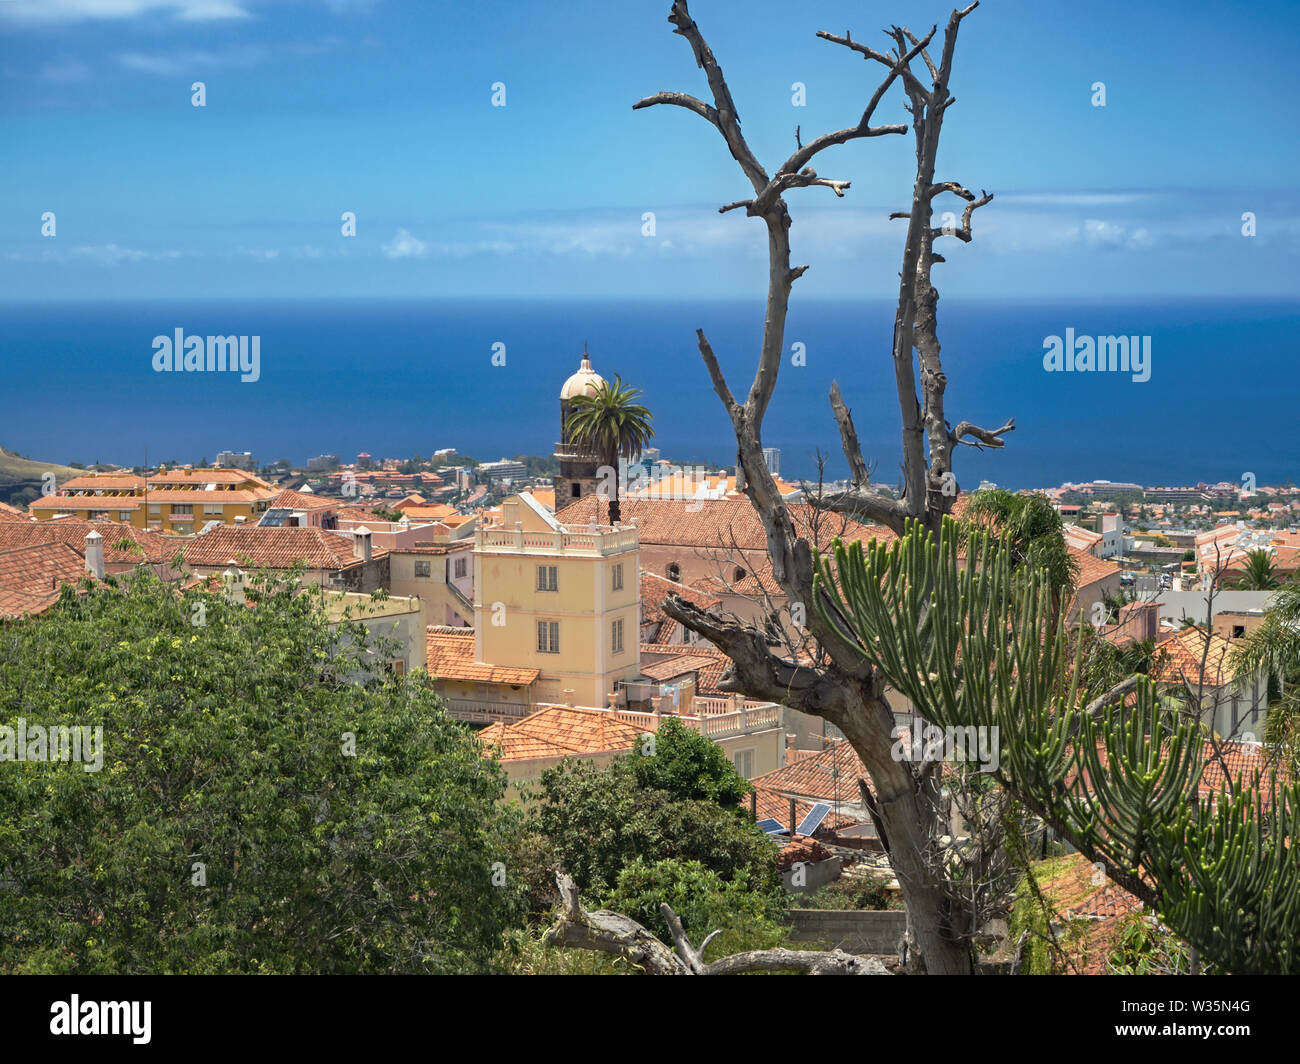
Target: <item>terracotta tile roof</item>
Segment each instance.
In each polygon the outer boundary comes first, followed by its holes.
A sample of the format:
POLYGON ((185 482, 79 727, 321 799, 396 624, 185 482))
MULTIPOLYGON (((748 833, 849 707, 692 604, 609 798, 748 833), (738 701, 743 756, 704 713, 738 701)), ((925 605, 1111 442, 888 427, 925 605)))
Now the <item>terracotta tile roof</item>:
MULTIPOLYGON (((182 547, 186 562, 194 566, 225 568, 233 558, 243 567, 286 569, 301 561, 310 569, 339 570, 363 563, 355 557, 351 537, 311 527, 218 526, 184 541, 182 547)), ((388 552, 382 548, 375 547, 371 556, 380 557, 388 552)))
POLYGON ((12 506, 6 503, 0 502, 0 520, 19 520, 26 521, 31 519, 28 513, 18 508, 12 506))
MULTIPOLYGON (((795 825, 789 825, 789 808, 790 796, 756 783, 753 788, 756 821, 775 819, 790 829, 798 826, 813 808, 814 801, 795 797, 795 825)), ((860 822, 854 818, 831 810, 813 834, 817 837, 860 822)), ((750 807, 751 797, 747 796, 740 803, 747 811, 750 807)))
POLYGON ((642 671, 656 679, 664 679, 690 671, 697 671, 696 694, 712 697, 727 694, 719 689, 719 683, 731 660, 711 643, 701 641, 693 644, 669 644, 641 643, 642 671), (649 670, 656 667, 657 674, 652 675, 649 670))
POLYGON ((1108 958, 1115 946, 1121 920, 1133 913, 1142 911, 1142 902, 1107 878, 1098 883, 1094 867, 1084 855, 1076 853, 1038 864, 1036 868, 1038 885, 1060 919, 1071 922, 1077 932, 1061 937, 1067 944, 1074 966, 1085 974, 1109 974, 1108 958))
POLYGON ((596 709, 550 706, 513 723, 495 723, 480 731, 477 736, 487 751, 498 751, 502 762, 541 757, 559 757, 630 750, 647 729, 634 726, 618 719, 613 713, 596 709))
POLYGON ((0 551, 0 616, 23 616, 42 612, 57 601, 63 584, 78 585, 86 576, 84 558, 68 545, 60 542, 45 542, 0 551))
POLYGON ((858 778, 869 779, 865 768, 850 744, 842 739, 832 742, 823 750, 754 779, 754 786, 788 796, 797 796, 828 803, 859 803, 861 799, 857 784, 858 778))
POLYGON ((59 487, 60 492, 69 492, 81 490, 126 493, 145 489, 145 478, 132 474, 86 474, 64 481, 59 487))
POLYGON ((339 505, 338 501, 313 494, 301 492, 290 489, 283 489, 270 500, 270 508, 309 510, 331 508, 337 509, 339 505))
POLYGON ((676 594, 704 610, 717 609, 722 602, 715 597, 690 586, 675 582, 643 569, 639 573, 641 605, 641 624, 657 626, 648 641, 657 643, 669 641, 675 633, 677 624, 662 613, 662 605, 670 594, 676 594))
POLYGON ((40 543, 60 542, 66 544, 84 558, 84 538, 92 530, 102 535, 106 563, 115 564, 161 563, 170 560, 185 541, 152 530, 142 529, 116 521, 89 521, 71 518, 26 522, 0 522, 0 550, 40 543), (117 546, 124 540, 130 540, 139 550, 123 550, 117 546))
POLYGON ((1175 632, 1158 643, 1163 654, 1156 663, 1157 668, 1152 678, 1164 682, 1179 683, 1185 680, 1194 686, 1204 684, 1218 688, 1231 682, 1236 674, 1228 660, 1230 643, 1219 635, 1211 633, 1208 638, 1200 628, 1190 627, 1175 632))
POLYGON ((417 519, 435 521, 455 516, 457 512, 454 508, 445 504, 421 504, 407 503, 404 499, 392 508, 399 510, 407 517, 413 520, 417 519))
POLYGON ((54 494, 33 500, 29 505, 29 510, 102 510, 106 511, 137 510, 145 500, 143 496, 119 495, 76 495, 54 494))
POLYGON ((1080 590, 1090 585, 1117 575, 1121 572, 1120 568, 1115 562, 1098 558, 1071 545, 1068 549, 1071 556, 1078 565, 1076 588, 1080 590))
POLYGON ((384 520, 372 509, 355 506, 342 506, 337 509, 336 517, 341 521, 360 521, 365 522, 369 521, 384 520))
MULTIPOLYGON (((686 547, 704 547, 763 551, 767 549, 766 533, 749 499, 699 500, 625 499, 620 506, 624 524, 636 519, 640 544, 686 547)), ((866 524, 822 513, 818 547, 826 548, 836 533, 847 540, 875 538, 885 540, 894 538, 891 531, 881 526, 866 524)), ((608 524, 608 500, 592 494, 565 507, 557 516, 565 525, 608 524)), ((797 503, 787 506, 797 531, 810 535, 814 512, 807 504, 797 503)))
POLYGON ((431 677, 454 680, 526 686, 537 680, 540 670, 480 663, 474 660, 475 641, 473 629, 432 625, 427 628, 427 671, 431 677))
POLYGON ((1265 803, 1271 803, 1270 786, 1274 779, 1283 784, 1291 782, 1291 774, 1286 765, 1270 757, 1267 749, 1260 744, 1235 741, 1221 741, 1217 755, 1214 745, 1207 741, 1204 750, 1204 765, 1198 791, 1200 798, 1208 798, 1226 789, 1231 778, 1247 788, 1253 786, 1255 772, 1261 775, 1261 797, 1265 803))
POLYGON ((195 485, 202 486, 210 483, 223 484, 249 484, 254 487, 273 492, 274 490, 270 484, 250 472, 237 469, 222 468, 190 469, 178 468, 156 473, 148 478, 149 485, 195 485))
POLYGON ((707 656, 683 653, 673 655, 648 664, 643 662, 641 670, 643 674, 651 679, 663 682, 690 672, 697 672, 712 665, 712 659, 707 656))

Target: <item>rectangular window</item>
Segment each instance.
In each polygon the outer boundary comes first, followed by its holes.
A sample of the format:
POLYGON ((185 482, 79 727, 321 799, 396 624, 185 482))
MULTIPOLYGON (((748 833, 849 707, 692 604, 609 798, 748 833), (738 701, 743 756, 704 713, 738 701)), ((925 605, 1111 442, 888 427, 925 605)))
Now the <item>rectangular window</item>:
POLYGON ((431 577, 431 562, 427 560, 416 560, 414 563, 414 575, 417 577, 431 577))
POLYGON ((222 515, 224 512, 223 504, 219 503, 204 503, 204 513, 209 514, 222 515))
POLYGON ((172 516, 181 515, 193 515, 193 504, 173 504, 171 510, 172 516))
POLYGON ((612 622, 611 641, 611 652, 617 654, 623 652, 623 641, 624 623, 623 619, 619 619, 612 622))
POLYGON ((538 640, 537 645, 538 653, 559 654, 559 622, 553 621, 537 621, 537 634, 538 640))
POLYGON ((613 566, 612 574, 612 589, 616 591, 623 589, 623 564, 619 563, 613 566))
POLYGON ((157 504, 149 504, 149 514, 161 514, 161 505, 157 504))
POLYGON ((754 751, 752 750, 737 751, 733 756, 733 763, 738 773, 747 778, 753 776, 753 763, 754 751))
POLYGON ((462 556, 455 559, 454 570, 454 578, 464 578, 467 574, 467 565, 468 559, 462 556))
POLYGON ((123 511, 119 511, 119 520, 123 522, 130 522, 133 511, 125 510, 123 511))
POLYGON ((556 566, 537 566, 537 591, 558 591, 558 571, 556 566))

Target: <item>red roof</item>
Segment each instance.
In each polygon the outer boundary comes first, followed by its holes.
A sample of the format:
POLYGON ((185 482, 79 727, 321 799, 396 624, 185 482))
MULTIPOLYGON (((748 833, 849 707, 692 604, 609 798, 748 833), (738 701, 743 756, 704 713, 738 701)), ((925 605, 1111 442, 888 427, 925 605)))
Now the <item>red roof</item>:
MULTIPOLYGON (((310 569, 342 570, 362 563, 355 555, 351 537, 317 528, 304 527, 219 526, 183 541, 182 548, 186 562, 193 566, 225 568, 233 559, 240 564, 260 568, 286 569, 301 561, 310 569)), ((383 548, 374 548, 372 556, 379 557, 387 553, 383 548)))

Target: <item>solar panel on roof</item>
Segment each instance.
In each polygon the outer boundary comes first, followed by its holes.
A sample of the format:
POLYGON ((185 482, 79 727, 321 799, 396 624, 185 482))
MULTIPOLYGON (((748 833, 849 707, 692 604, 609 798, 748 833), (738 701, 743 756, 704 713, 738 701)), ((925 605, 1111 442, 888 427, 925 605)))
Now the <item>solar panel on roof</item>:
POLYGON ((807 815, 796 828, 796 834, 810 836, 816 831, 830 810, 830 805, 822 803, 816 803, 807 815))
POLYGON ((271 508, 264 513, 258 523, 261 527, 280 527, 285 525, 287 519, 291 512, 290 510, 281 508, 271 508))
POLYGON ((787 829, 779 820, 769 818, 758 822, 757 826, 768 834, 772 834, 785 833, 787 829))

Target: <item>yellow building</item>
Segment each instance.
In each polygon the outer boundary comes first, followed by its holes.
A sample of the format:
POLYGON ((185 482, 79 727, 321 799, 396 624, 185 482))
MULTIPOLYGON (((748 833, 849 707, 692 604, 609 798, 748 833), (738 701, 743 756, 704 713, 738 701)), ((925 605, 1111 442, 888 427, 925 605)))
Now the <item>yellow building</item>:
POLYGON ((85 520, 116 520, 136 526, 180 534, 191 534, 213 520, 229 525, 241 523, 255 524, 277 493, 270 484, 243 470, 220 468, 197 469, 187 466, 168 471, 164 466, 149 478, 121 473, 89 474, 66 481, 57 492, 33 501, 28 508, 39 521, 69 516, 85 520))
POLYGON ((619 684, 639 677, 638 537, 634 526, 564 526, 527 492, 504 501, 501 525, 476 531, 474 558, 475 661, 538 670, 532 689, 533 701, 602 707, 608 705, 619 684))

